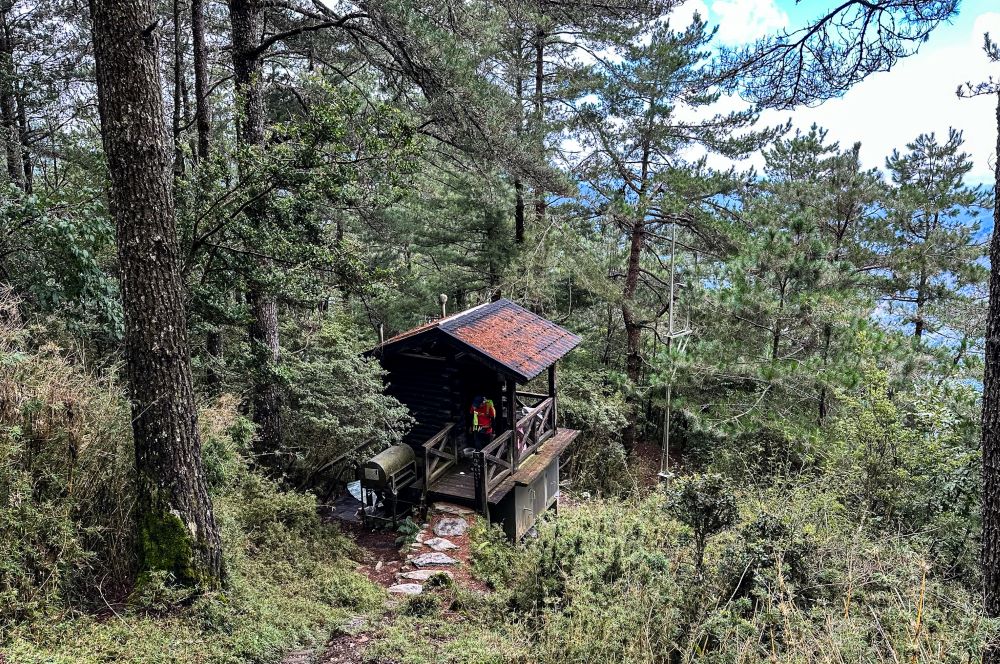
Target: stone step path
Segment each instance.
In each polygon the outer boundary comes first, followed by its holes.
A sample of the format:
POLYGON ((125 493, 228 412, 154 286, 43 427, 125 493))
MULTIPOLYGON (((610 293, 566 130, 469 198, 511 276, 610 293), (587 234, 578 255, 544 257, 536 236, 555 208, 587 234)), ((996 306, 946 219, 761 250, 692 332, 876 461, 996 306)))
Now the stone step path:
MULTIPOLYGON (((395 551, 379 545, 372 547, 362 545, 363 537, 359 537, 359 543, 367 554, 368 561, 360 569, 365 570, 372 580, 386 588, 389 595, 388 606, 392 605, 423 592, 427 583, 436 575, 444 575, 465 587, 485 588, 469 577, 468 570, 469 553, 467 535, 475 516, 474 510, 463 506, 446 503, 434 503, 429 510, 428 521, 415 537, 415 542, 397 557, 395 551)), ((372 628, 365 616, 357 616, 352 621, 340 627, 324 648, 317 650, 298 649, 287 654, 281 664, 361 664, 364 660, 364 652, 372 638, 372 628)))
POLYGON ((406 572, 402 572, 397 575, 399 579, 414 581, 427 582, 432 576, 439 575, 443 575, 448 577, 454 579, 454 574, 451 570, 431 569, 423 569, 406 572))
POLYGON ((470 526, 468 519, 475 514, 473 510, 463 506, 447 503, 434 503, 429 511, 429 521, 415 537, 415 542, 409 547, 407 556, 403 566, 396 576, 397 582, 387 589, 391 594, 401 596, 417 594, 423 591, 423 585, 436 574, 443 574, 455 580, 455 573, 447 569, 462 565, 463 561, 448 554, 462 549, 447 537, 462 537, 467 533, 470 526))

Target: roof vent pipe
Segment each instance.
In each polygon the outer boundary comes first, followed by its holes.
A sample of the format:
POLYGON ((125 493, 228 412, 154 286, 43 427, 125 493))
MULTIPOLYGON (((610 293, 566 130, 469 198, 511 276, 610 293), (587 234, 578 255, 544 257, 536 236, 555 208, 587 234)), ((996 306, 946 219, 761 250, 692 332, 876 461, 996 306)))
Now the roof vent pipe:
POLYGON ((446 312, 446 308, 448 297, 446 294, 442 293, 438 297, 439 302, 441 306, 441 315, 443 319, 447 316, 446 312))

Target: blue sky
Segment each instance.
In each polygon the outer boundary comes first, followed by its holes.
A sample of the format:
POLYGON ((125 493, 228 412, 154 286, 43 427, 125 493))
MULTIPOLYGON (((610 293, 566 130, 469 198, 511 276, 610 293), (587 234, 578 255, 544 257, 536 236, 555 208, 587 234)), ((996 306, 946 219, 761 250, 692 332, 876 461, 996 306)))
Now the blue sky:
MULTIPOLYGON (((814 122, 829 129, 831 138, 846 146, 861 140, 865 165, 882 167, 886 156, 895 148, 902 148, 920 133, 933 131, 943 136, 951 125, 963 131, 967 150, 972 156, 975 165, 969 179, 974 182, 991 183, 996 136, 995 97, 990 96, 973 99, 958 99, 955 89, 966 80, 979 81, 991 76, 1000 79, 1000 66, 989 64, 982 51, 983 33, 988 31, 1000 39, 1000 4, 993 0, 967 0, 961 3, 959 15, 950 23, 939 26, 917 54, 901 62, 890 72, 873 75, 839 99, 831 100, 816 107, 782 112, 768 111, 762 119, 769 124, 777 124, 790 118, 795 126, 805 128, 814 122)), ((783 28, 794 29, 833 6, 833 2, 781 0, 688 0, 675 12, 681 20, 697 11, 712 25, 718 25, 718 39, 731 44, 746 42, 783 28)), ((726 100, 727 105, 739 105, 737 100, 726 100)))

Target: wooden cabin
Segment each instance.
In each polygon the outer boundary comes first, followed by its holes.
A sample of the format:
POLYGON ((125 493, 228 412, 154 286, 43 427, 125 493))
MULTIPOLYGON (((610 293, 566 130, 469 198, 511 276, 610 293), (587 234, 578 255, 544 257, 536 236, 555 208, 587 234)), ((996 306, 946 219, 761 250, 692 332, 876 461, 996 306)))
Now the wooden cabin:
POLYGON ((580 337, 504 298, 432 321, 386 340, 371 352, 388 372, 387 391, 407 406, 416 423, 404 440, 417 453, 417 463, 423 467, 417 484, 423 504, 443 500, 471 506, 492 521, 502 523, 510 539, 518 540, 532 527, 538 514, 558 504, 560 456, 580 432, 558 427, 557 362, 580 343, 580 337), (467 455, 462 451, 473 446, 471 408, 473 398, 481 395, 493 401, 497 414, 494 424, 495 438, 481 450, 467 455), (521 389, 545 373, 544 388, 531 392, 521 389))

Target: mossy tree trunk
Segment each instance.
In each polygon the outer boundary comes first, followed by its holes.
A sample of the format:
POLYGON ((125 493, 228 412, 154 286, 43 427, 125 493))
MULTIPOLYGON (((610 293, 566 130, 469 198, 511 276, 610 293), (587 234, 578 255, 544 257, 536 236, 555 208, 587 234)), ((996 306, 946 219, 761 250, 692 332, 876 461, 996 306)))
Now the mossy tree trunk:
POLYGON ((191 373, 171 181, 171 166, 159 77, 157 21, 151 0, 92 0, 91 9, 102 135, 111 183, 110 200, 115 221, 125 328, 126 371, 130 390, 137 476, 136 526, 140 574, 161 570, 171 573, 179 584, 214 588, 224 580, 220 538, 202 468, 201 448, 191 373))

